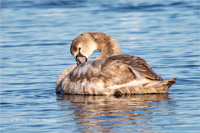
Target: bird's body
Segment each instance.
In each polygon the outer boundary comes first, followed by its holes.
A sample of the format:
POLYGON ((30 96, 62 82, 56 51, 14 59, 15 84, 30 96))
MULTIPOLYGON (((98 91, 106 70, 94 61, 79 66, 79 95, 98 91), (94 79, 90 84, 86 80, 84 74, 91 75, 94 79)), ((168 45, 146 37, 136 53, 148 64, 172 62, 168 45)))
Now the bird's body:
MULTIPOLYGON (((77 66, 74 65, 64 71, 59 77, 57 81, 57 85, 56 90, 57 93, 73 94, 90 95, 113 95, 134 94, 138 94, 167 93, 170 86, 175 83, 175 78, 164 80, 157 74, 154 72, 144 59, 135 56, 127 55, 114 55, 110 56, 109 53, 106 58, 99 58, 95 60, 85 62, 79 61, 83 62, 77 66)), ((78 54, 87 59, 84 55, 79 48, 79 52, 75 52, 74 56, 76 59, 78 54)), ((83 44, 79 42, 77 46, 83 48, 83 44)), ((71 53, 73 54, 72 48, 76 45, 72 44, 71 49, 71 53)), ((101 52, 103 49, 107 49, 104 44, 104 47, 101 47, 101 52)), ((100 47, 101 43, 99 41, 99 45, 96 42, 97 47, 100 47)), ((114 45, 118 45, 116 42, 114 45)), ((91 51, 94 52, 93 48, 91 51)), ((99 56, 104 56, 103 54, 99 56)), ((100 33, 103 34, 105 33, 100 33)))

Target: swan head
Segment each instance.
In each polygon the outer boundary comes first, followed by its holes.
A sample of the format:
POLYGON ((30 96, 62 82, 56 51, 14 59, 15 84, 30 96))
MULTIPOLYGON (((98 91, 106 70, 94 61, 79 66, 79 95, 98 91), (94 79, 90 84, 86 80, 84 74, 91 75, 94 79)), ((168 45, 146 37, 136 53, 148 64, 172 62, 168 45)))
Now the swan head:
POLYGON ((97 51, 97 45, 95 41, 87 34, 82 34, 80 35, 73 40, 71 46, 70 51, 72 55, 73 55, 77 63, 77 65, 81 64, 87 61, 87 60, 96 49, 97 51))
POLYGON ((86 32, 81 34, 72 41, 71 47, 70 49, 71 53, 74 57, 77 62, 77 65, 81 64, 87 61, 87 60, 95 50, 99 50, 101 53, 101 55, 95 59, 98 59, 107 58, 112 56, 121 54, 121 50, 119 45, 115 39, 111 36, 107 34, 99 32, 86 32))

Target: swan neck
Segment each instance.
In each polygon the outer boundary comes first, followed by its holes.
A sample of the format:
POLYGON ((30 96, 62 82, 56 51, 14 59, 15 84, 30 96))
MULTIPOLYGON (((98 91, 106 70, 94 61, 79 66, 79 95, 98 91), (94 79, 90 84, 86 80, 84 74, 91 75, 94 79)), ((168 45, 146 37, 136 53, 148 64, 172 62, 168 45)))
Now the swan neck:
POLYGON ((97 51, 98 49, 101 53, 101 55, 95 59, 101 59, 110 57, 115 55, 119 55, 121 54, 121 50, 119 45, 115 39, 111 37, 110 40, 106 41, 108 42, 102 43, 96 43, 97 45, 97 51))

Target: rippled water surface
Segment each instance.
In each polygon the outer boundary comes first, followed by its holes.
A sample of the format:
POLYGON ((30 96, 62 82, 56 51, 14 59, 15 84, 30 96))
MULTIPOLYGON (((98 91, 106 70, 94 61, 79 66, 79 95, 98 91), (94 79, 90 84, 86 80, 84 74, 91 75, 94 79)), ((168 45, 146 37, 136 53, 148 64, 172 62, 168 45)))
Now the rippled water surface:
MULTIPOLYGON (((200 73, 199 68, 200 60, 199 56, 200 51, 199 0, 169 0, 165 1, 159 0, 97 0, 99 1, 88 0, 1 0, 1 7, 1 81, 1 132, 53 132, 147 132, 200 132, 200 79, 199 81, 200 73), (72 40, 81 33, 89 31, 96 31, 108 33, 118 40, 123 54, 128 54, 142 57, 151 65, 153 69, 165 79, 169 78, 178 77, 177 83, 171 87, 168 94, 150 95, 141 95, 125 96, 118 98, 110 96, 60 96, 55 94, 55 85, 57 78, 61 71, 75 63, 75 61, 69 51, 70 45, 72 40)), ((94 59, 99 53, 95 52, 90 59, 94 59)))

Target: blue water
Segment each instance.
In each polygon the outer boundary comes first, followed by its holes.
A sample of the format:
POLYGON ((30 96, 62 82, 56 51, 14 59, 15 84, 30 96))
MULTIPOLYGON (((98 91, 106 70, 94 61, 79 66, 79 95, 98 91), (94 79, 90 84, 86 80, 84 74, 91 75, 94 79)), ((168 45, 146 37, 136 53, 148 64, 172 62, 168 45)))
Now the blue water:
MULTIPOLYGON (((200 12, 198 0, 118 0, 100 0, 96 1, 90 0, 1 0, 1 47, 0 51, 1 63, 1 125, 1 132, 20 132, 18 133, 37 132, 80 132, 84 133, 89 132, 154 132, 160 133, 177 132, 200 132, 200 34, 200 12), (136 95, 117 98, 110 96, 60 96, 55 94, 55 85, 58 75, 66 68, 75 63, 75 61, 69 51, 71 41, 80 34, 88 31, 93 31, 104 32, 114 37, 119 42, 123 54, 128 54, 142 57, 148 62, 153 69, 165 79, 169 78, 178 77, 177 83, 170 88, 169 94, 149 95, 136 95)), ((94 59, 100 52, 95 52, 90 59, 94 59)))

